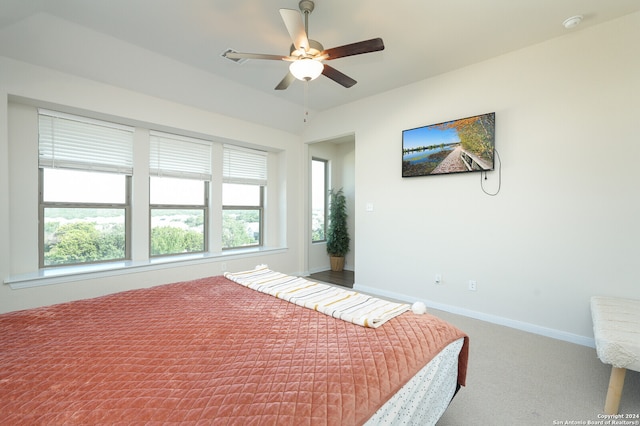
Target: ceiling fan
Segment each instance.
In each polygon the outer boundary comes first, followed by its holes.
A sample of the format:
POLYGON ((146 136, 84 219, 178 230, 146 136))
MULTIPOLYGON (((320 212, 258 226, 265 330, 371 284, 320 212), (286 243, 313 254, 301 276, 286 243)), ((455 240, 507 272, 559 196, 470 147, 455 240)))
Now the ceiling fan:
POLYGON ((381 38, 376 38, 332 48, 326 50, 319 42, 308 38, 308 17, 315 7, 314 0, 300 0, 299 5, 300 11, 289 9, 280 9, 280 13, 293 42, 291 46, 289 56, 249 53, 241 53, 230 50, 224 52, 222 56, 232 60, 251 59, 278 60, 291 62, 288 73, 274 89, 279 90, 285 90, 296 79, 307 81, 313 80, 321 74, 347 88, 357 83, 355 80, 322 61, 384 50, 384 44, 381 38), (304 23, 302 18, 304 14, 304 23))

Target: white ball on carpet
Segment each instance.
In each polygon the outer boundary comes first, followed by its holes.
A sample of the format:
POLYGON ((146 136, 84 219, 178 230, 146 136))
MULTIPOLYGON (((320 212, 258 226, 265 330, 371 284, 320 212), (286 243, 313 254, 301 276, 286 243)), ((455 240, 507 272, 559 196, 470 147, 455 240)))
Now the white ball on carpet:
POLYGON ((422 302, 418 301, 413 304, 411 308, 414 313, 417 314, 425 314, 427 311, 426 305, 422 302))

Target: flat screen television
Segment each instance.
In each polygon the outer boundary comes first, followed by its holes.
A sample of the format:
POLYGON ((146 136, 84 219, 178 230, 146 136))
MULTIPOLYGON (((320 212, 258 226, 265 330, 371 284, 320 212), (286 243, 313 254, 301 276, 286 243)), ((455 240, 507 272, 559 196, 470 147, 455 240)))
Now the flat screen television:
POLYGON ((424 176, 484 171, 494 170, 495 131, 495 112, 404 130, 402 134, 402 177, 424 176))

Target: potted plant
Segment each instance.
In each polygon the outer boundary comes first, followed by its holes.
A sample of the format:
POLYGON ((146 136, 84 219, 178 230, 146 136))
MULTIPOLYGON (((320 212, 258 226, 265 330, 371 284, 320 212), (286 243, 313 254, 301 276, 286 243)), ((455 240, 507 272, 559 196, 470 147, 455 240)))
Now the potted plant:
POLYGON ((346 198, 341 187, 339 190, 330 189, 329 194, 329 221, 327 233, 327 242, 326 246, 327 252, 330 257, 331 267, 331 271, 342 271, 344 267, 344 257, 350 250, 349 246, 350 240, 347 224, 347 213, 346 198))

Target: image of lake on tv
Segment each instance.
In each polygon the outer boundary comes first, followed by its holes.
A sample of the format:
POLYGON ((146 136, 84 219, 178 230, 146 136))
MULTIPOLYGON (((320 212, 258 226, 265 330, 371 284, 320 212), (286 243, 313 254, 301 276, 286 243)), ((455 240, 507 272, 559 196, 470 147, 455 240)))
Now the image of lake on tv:
POLYGON ((434 149, 418 151, 407 153, 403 155, 403 161, 407 161, 412 165, 428 162, 437 163, 441 162, 444 157, 446 157, 445 152, 447 154, 455 148, 456 144, 452 144, 448 145, 444 145, 443 147, 438 147, 434 149), (435 154, 442 154, 440 155, 433 155, 435 154))

